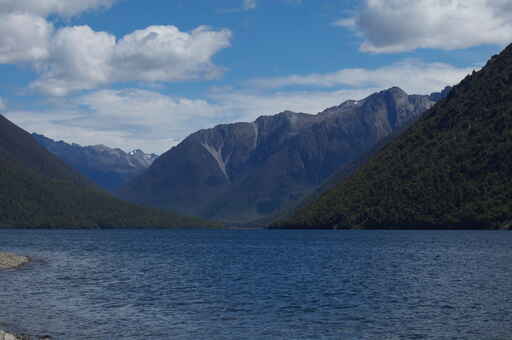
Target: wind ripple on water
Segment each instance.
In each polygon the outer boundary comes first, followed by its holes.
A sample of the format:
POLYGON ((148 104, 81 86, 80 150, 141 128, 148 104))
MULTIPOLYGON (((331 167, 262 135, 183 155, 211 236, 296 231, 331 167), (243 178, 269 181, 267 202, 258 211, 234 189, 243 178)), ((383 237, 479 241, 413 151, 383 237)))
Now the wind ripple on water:
POLYGON ((18 271, 0 272, 0 320, 16 330, 37 334, 51 334, 57 339, 272 339, 498 339, 511 337, 512 273, 509 268, 512 258, 512 234, 497 232, 414 232, 354 231, 350 232, 185 230, 39 231, 0 231, 4 250, 32 256, 36 261, 18 271))

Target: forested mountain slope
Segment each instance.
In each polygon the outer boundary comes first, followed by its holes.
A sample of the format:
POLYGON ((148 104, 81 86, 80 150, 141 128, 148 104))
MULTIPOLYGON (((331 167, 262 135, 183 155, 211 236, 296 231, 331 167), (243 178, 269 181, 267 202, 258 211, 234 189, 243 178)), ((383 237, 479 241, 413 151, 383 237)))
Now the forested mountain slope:
POLYGON ((0 227, 163 227, 171 227, 197 225, 202 224, 194 219, 180 217, 174 214, 141 207, 114 198, 79 175, 37 143, 30 134, 13 124, 4 117, 0 115, 0 227))
POLYGON ((509 226, 512 219, 512 46, 508 46, 499 56, 493 57, 482 70, 467 77, 452 90, 448 98, 438 103, 402 135, 384 147, 350 177, 341 181, 335 188, 322 194, 320 198, 300 209, 291 217, 275 224, 279 227, 299 228, 332 227, 344 228, 365 227, 464 227, 489 228, 509 226))

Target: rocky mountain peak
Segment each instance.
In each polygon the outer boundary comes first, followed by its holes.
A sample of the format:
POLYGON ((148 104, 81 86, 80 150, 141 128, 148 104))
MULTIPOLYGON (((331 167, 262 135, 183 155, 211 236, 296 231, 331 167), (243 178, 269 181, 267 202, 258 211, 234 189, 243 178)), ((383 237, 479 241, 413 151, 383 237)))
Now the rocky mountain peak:
POLYGON ((69 144, 63 141, 57 142, 40 134, 33 134, 33 138, 41 145, 79 172, 107 190, 113 191, 130 179, 140 174, 150 166, 158 156, 154 154, 147 154, 138 149, 128 153, 119 148, 111 148, 102 144, 89 146, 82 146, 78 144, 69 144))
POLYGON ((224 124, 194 133, 181 143, 164 154, 141 176, 121 190, 121 194, 138 202, 160 207, 174 209, 181 212, 206 218, 236 222, 245 222, 262 218, 294 205, 342 166, 357 159, 370 150, 385 137, 400 130, 407 123, 416 119, 434 103, 426 96, 409 96, 399 88, 392 88, 360 100, 350 100, 315 115, 286 111, 270 116, 261 116, 251 123, 224 124))

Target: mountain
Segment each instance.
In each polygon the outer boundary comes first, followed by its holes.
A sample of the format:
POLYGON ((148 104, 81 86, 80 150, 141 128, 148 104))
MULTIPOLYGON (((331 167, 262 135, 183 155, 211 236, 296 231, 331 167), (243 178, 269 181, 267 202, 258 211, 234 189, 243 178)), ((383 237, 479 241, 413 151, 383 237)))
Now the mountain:
POLYGON ((370 150, 382 139, 413 121, 434 104, 436 96, 444 96, 440 93, 430 96, 408 95, 400 89, 395 87, 372 95, 360 101, 347 101, 338 106, 330 108, 316 115, 286 111, 273 116, 263 116, 251 123, 239 123, 222 125, 195 133, 157 159, 147 171, 121 190, 121 196, 148 205, 177 211, 185 214, 234 223, 246 223, 271 216, 295 205, 343 165, 353 161, 370 150))
POLYGON ((33 133, 33 136, 37 142, 77 171, 97 184, 110 192, 114 192, 123 185, 146 170, 158 156, 155 154, 146 154, 141 150, 137 150, 127 153, 120 149, 109 148, 103 145, 87 146, 81 146, 77 144, 69 144, 62 141, 55 141, 42 135, 33 133))
POLYGON ((420 227, 443 228, 451 227, 470 228, 511 228, 512 219, 512 44, 498 56, 494 56, 483 69, 468 76, 450 92, 447 98, 436 105, 399 137, 384 147, 352 175, 321 195, 319 199, 300 209, 292 217, 275 224, 281 227, 332 227, 343 228, 366 227, 420 227))
POLYGON ((180 217, 172 213, 142 207, 116 199, 95 186, 37 143, 31 135, 0 115, 0 227, 160 227, 168 227, 198 225, 202 222, 188 218, 180 217))

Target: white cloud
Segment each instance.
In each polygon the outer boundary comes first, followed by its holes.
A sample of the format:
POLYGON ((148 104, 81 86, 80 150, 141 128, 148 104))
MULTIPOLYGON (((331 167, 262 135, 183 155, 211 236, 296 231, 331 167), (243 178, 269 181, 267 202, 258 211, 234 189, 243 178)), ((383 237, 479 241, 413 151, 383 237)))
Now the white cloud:
POLYGON ((24 13, 28 13, 40 16, 45 17, 51 14, 59 15, 65 17, 69 17, 77 15, 85 11, 101 8, 109 8, 116 0, 0 0, 0 12, 7 13, 19 12, 24 13))
POLYGON ((378 89, 371 89, 311 92, 304 91, 267 94, 246 91, 226 90, 211 93, 207 99, 194 99, 165 95, 158 92, 136 89, 124 90, 99 90, 67 100, 63 98, 57 98, 55 107, 43 112, 17 111, 9 111, 5 114, 14 122, 30 132, 42 133, 54 139, 78 143, 83 145, 102 144, 127 150, 141 148, 146 151, 160 153, 164 152, 198 129, 210 128, 218 124, 240 121, 251 121, 262 115, 269 115, 287 110, 316 113, 328 107, 337 105, 348 99, 361 99, 378 89))
MULTIPOLYGON (((57 30, 44 16, 50 13, 65 16, 75 15, 84 10, 110 5, 112 1, 39 1, 0 1, 0 31, 0 63, 30 63, 40 76, 30 86, 52 96, 48 110, 36 112, 7 110, 8 117, 27 130, 45 134, 52 138, 83 144, 100 143, 127 150, 137 148, 161 153, 194 131, 221 123, 240 121, 251 121, 261 115, 269 115, 286 110, 315 113, 349 99, 360 99, 378 90, 397 85, 410 93, 426 93, 439 90, 448 84, 454 84, 473 69, 458 68, 445 64, 409 60, 376 69, 344 69, 328 74, 295 75, 278 78, 257 79, 249 82, 250 86, 242 89, 223 89, 211 92, 202 99, 179 97, 141 89, 96 90, 113 83, 132 82, 156 83, 211 78, 221 74, 223 70, 212 62, 213 56, 230 45, 231 31, 217 30, 202 26, 189 32, 183 32, 173 26, 151 26, 118 38, 107 32, 96 32, 88 26, 65 27, 57 30), (30 6, 30 11, 21 12, 22 8, 10 8, 5 14, 1 8, 5 3, 30 6), (91 90, 85 94, 78 94, 68 97, 62 97, 78 90, 91 90), (81 3, 82 7, 71 7, 81 3)), ((256 2, 245 2, 247 9, 252 9, 256 2)), ((356 17, 353 22, 355 28, 359 25, 356 17)))
POLYGON ((280 88, 292 86, 335 87, 344 86, 364 88, 387 88, 395 86, 399 86, 409 93, 424 94, 440 90, 448 85, 453 85, 457 83, 473 70, 473 68, 458 68, 448 64, 442 63, 427 63, 416 60, 406 60, 387 66, 374 69, 352 68, 354 69, 343 69, 333 73, 321 74, 299 75, 295 75, 283 77, 254 79, 250 84, 261 88, 280 88))
POLYGON ((90 89, 102 84, 108 83, 111 78, 112 72, 110 63, 115 47, 115 37, 107 33, 101 32, 94 32, 88 25, 62 28, 53 37, 49 43, 48 58, 39 67, 41 75, 40 79, 36 80, 31 86, 51 95, 63 95, 75 90, 90 89))
POLYGON ((4 99, 0 97, 0 112, 5 111, 7 109, 7 105, 5 100, 4 99))
POLYGON ((138 30, 122 38, 117 44, 112 64, 116 80, 139 80, 149 82, 170 81, 207 78, 212 78, 221 73, 221 69, 212 64, 211 58, 222 49, 230 46, 231 31, 227 30, 214 31, 203 25, 188 33, 182 32, 174 26, 151 26, 143 30, 138 30))
POLYGON ((318 74, 253 80, 246 88, 214 88, 202 99, 194 99, 169 95, 153 91, 138 89, 112 90, 97 90, 68 98, 59 96, 52 100, 55 106, 45 112, 7 112, 8 117, 24 128, 53 138, 86 145, 93 143, 117 147, 127 150, 139 148, 152 152, 162 153, 190 134, 200 129, 213 127, 217 124, 241 121, 252 121, 261 115, 270 115, 287 110, 310 113, 316 113, 350 99, 361 99, 384 88, 398 85, 409 93, 428 93, 441 90, 447 85, 456 83, 472 70, 458 68, 445 64, 408 60, 389 66, 371 70, 361 69, 346 69, 330 74, 318 74), (306 86, 303 90, 284 88, 288 86, 306 86))
POLYGON ((507 0, 364 0, 362 7, 355 16, 339 20, 335 24, 339 26, 348 27, 359 33, 365 39, 360 48, 364 52, 383 53, 390 53, 408 51, 420 48, 435 48, 447 50, 460 49, 483 44, 490 44, 503 45, 510 42, 512 34, 512 2, 507 0))
POLYGON ((230 30, 215 30, 205 26, 201 26, 189 32, 183 32, 174 26, 150 26, 144 29, 137 30, 118 39, 110 33, 93 31, 89 26, 64 27, 57 30, 45 17, 51 14, 72 16, 93 8, 108 7, 116 0, 0 0, 0 63, 7 64, 29 63, 40 76, 30 86, 48 95, 61 96, 74 91, 92 89, 114 83, 135 81, 152 83, 202 79, 212 79, 222 74, 224 70, 213 63, 211 58, 221 50, 230 46, 231 34, 230 30))
POLYGON ((16 13, 12 14, 0 14, 0 63, 36 62, 48 58, 48 44, 49 38, 53 32, 53 25, 49 23, 43 18, 25 13, 16 13))
POLYGON ((163 128, 162 125, 152 127, 155 129, 161 129, 168 130, 169 126, 180 125, 176 123, 187 121, 192 117, 197 118, 209 118, 214 117, 217 112, 213 105, 204 100, 194 100, 186 98, 167 95, 152 91, 137 89, 127 89, 123 90, 101 90, 75 98, 74 103, 80 106, 87 107, 89 112, 95 112, 97 116, 110 117, 118 123, 127 123, 151 127, 155 119, 160 123, 168 121, 167 126, 163 128))
POLYGON ((68 99, 58 97, 53 101, 55 106, 43 112, 19 111, 8 111, 5 115, 14 122, 30 132, 41 133, 55 139, 78 143, 83 145, 102 144, 127 150, 138 148, 153 152, 163 152, 197 129, 209 127, 213 124, 221 122, 216 119, 221 119, 220 107, 205 100, 196 100, 161 94, 157 92, 137 89, 126 89, 124 90, 100 90, 68 99))
POLYGON ((212 57, 222 49, 230 46, 231 34, 230 30, 213 30, 203 25, 189 32, 182 32, 174 26, 152 26, 131 33, 118 40, 110 33, 93 31, 89 26, 81 26, 65 27, 53 33, 53 26, 42 18, 24 14, 7 14, 6 20, 0 21, 0 63, 15 63, 30 62, 40 76, 30 87, 49 95, 60 96, 79 90, 92 89, 113 83, 133 81, 150 82, 167 82, 202 79, 212 79, 222 74, 223 70, 212 62, 212 57))

